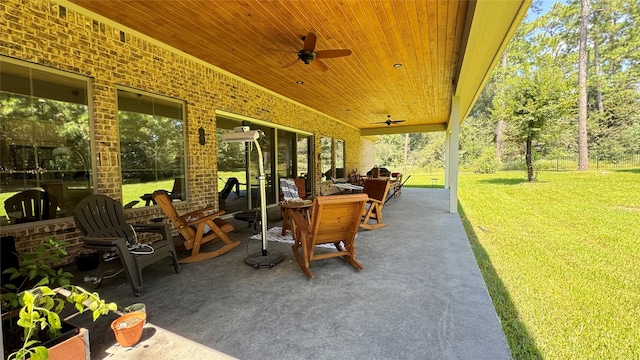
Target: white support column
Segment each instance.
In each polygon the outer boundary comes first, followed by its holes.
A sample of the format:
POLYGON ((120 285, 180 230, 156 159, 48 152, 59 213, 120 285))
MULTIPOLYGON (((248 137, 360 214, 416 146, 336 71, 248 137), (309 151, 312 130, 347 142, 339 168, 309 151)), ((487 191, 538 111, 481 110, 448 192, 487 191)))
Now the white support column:
POLYGON ((450 142, 450 132, 448 128, 445 132, 445 172, 444 187, 445 189, 449 189, 449 178, 450 158, 450 148, 449 150, 450 142))
POLYGON ((449 122, 448 136, 449 140, 448 142, 449 156, 448 179, 448 185, 450 193, 450 213, 457 213, 458 199, 458 183, 459 161, 459 140, 460 116, 460 100, 458 96, 453 96, 452 101, 451 116, 449 122))

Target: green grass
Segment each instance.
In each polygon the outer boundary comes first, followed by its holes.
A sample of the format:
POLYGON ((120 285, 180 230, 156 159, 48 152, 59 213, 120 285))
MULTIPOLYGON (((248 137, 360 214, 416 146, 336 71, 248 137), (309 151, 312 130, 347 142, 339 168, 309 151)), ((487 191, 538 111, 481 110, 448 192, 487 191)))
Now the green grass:
POLYGON ((126 204, 132 201, 141 201, 135 205, 134 208, 139 208, 145 206, 145 201, 141 200, 140 196, 160 189, 170 191, 172 190, 174 183, 174 179, 165 180, 154 182, 148 182, 142 183, 126 184, 122 186, 122 204, 126 204))
POLYGON ((407 182, 402 186, 411 187, 438 187, 442 188, 444 185, 445 176, 444 175, 444 170, 435 171, 427 173, 420 172, 420 170, 410 170, 405 174, 403 176, 403 180, 407 182))
POLYGON ((638 359, 640 354, 640 172, 628 170, 605 172, 538 172, 538 182, 525 184, 522 172, 502 172, 490 175, 460 174, 459 193, 461 213, 475 253, 515 359, 543 358, 548 359, 638 359))

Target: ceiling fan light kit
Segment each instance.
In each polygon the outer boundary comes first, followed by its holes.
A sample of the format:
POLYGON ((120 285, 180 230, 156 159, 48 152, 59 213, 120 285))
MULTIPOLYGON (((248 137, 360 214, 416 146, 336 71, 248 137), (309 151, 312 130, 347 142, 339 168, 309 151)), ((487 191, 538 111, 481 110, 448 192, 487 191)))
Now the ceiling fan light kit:
POLYGON ((299 59, 303 61, 304 63, 308 65, 309 64, 316 58, 316 54, 315 52, 311 52, 303 49, 298 54, 299 59))

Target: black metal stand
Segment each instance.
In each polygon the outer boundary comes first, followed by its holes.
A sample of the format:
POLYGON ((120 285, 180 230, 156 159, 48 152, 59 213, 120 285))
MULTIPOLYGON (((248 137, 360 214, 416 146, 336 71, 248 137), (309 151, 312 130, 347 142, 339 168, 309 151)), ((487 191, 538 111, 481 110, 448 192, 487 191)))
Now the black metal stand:
POLYGON ((245 260, 246 264, 247 264, 255 268, 266 267, 272 267, 280 263, 284 260, 284 256, 280 253, 268 253, 268 251, 263 249, 261 253, 257 253, 253 255, 248 256, 245 260))

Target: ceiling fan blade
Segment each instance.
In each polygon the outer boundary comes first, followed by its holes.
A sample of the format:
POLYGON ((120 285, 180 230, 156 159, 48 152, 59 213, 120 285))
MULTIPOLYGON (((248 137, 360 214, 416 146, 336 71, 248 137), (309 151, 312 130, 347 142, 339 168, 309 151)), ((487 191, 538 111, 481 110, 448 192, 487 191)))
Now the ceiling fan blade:
POLYGON ((312 52, 314 51, 316 43, 316 36, 314 33, 310 32, 305 36, 303 50, 306 50, 312 52))
POLYGON ((286 68, 294 64, 299 61, 301 60, 298 58, 296 58, 296 59, 282 66, 282 68, 286 68))
POLYGON ((388 122, 384 121, 382 122, 370 122, 370 124, 385 124, 388 122))
POLYGON ((407 121, 405 120, 393 120, 390 122, 395 123, 399 123, 407 121))
POLYGON ((328 70, 328 67, 320 60, 316 59, 310 63, 315 69, 321 72, 324 72, 328 70))
POLYGON ((334 58, 339 57, 348 56, 352 54, 352 51, 347 49, 336 49, 332 50, 325 50, 317 51, 316 53, 316 57, 319 58, 334 58))

